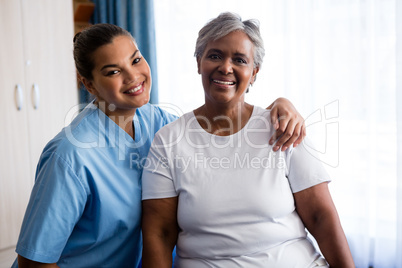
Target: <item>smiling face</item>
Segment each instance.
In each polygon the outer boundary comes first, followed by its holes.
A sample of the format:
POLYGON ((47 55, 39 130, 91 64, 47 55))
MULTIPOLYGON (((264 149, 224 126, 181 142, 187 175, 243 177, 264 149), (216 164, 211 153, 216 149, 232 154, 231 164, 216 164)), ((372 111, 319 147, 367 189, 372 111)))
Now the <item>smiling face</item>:
POLYGON ((254 45, 246 34, 240 31, 235 31, 217 40, 209 42, 206 47, 202 56, 197 58, 198 70, 202 77, 202 81, 205 93, 205 97, 206 103, 217 104, 236 104, 244 101, 244 94, 249 86, 254 80, 254 78, 258 71, 258 67, 254 68, 254 62, 253 58, 254 52, 254 45))
POLYGON ((122 35, 114 38, 112 43, 100 47, 93 53, 92 57, 94 61, 94 68, 92 72, 93 78, 92 80, 83 79, 84 84, 90 93, 96 96, 96 102, 101 106, 105 107, 105 112, 108 116, 113 115, 122 115, 133 114, 136 109, 148 103, 150 94, 151 84, 151 72, 148 64, 142 56, 135 43, 131 37, 122 35))

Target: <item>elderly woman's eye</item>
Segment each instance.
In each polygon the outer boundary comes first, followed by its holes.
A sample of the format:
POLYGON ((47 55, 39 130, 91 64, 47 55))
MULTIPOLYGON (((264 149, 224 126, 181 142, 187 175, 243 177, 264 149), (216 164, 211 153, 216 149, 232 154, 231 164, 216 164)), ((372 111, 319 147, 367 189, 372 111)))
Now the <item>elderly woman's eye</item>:
POLYGON ((247 64, 247 61, 241 58, 238 58, 234 60, 238 63, 244 64, 247 64))
POLYGON ((212 54, 208 56, 208 58, 213 59, 219 59, 220 58, 219 55, 215 54, 212 54))

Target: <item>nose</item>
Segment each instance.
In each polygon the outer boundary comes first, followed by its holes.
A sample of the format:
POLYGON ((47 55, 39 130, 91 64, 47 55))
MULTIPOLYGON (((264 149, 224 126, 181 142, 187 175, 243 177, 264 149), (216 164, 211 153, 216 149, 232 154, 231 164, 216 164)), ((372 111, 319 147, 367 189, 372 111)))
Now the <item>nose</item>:
POLYGON ((223 74, 228 74, 233 73, 233 68, 232 63, 230 59, 226 59, 222 61, 220 65, 218 70, 223 74))
POLYGON ((138 78, 139 74, 138 73, 135 69, 136 68, 129 68, 126 72, 125 70, 124 83, 125 84, 130 84, 134 82, 139 79, 138 78))

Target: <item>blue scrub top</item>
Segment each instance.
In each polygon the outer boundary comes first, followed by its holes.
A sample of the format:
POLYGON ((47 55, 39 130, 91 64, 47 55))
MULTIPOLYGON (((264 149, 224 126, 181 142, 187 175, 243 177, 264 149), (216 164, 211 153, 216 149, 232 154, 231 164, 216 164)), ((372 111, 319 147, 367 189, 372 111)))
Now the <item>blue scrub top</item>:
MULTIPOLYGON (((61 267, 137 267, 141 257, 142 248, 141 225, 141 177, 144 164, 154 135, 160 128, 176 119, 176 117, 155 106, 149 104, 137 109, 133 122, 135 129, 135 141, 93 104, 89 104, 84 110, 45 147, 38 164, 35 182, 23 222, 16 252, 25 258, 44 263, 56 263, 61 267)), ((12 267, 17 267, 16 261, 12 267)))

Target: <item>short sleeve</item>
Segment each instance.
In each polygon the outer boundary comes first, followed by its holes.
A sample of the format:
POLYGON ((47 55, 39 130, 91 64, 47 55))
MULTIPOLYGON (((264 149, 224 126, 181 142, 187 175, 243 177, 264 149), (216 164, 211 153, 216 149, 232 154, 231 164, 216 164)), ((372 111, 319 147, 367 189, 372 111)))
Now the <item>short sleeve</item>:
POLYGON ((309 139, 305 138, 302 144, 295 148, 291 147, 289 150, 287 157, 287 176, 293 193, 298 192, 324 182, 329 182, 330 178, 317 154, 314 150, 314 147, 309 139))
POLYGON ((168 124, 178 119, 178 116, 172 114, 162 109, 161 109, 163 112, 165 121, 164 119, 164 123, 165 123, 164 125, 168 124))
POLYGON ((157 134, 154 139, 152 144, 148 155, 146 164, 144 167, 142 178, 142 200, 151 199, 156 199, 174 197, 178 195, 176 191, 172 174, 171 169, 171 159, 169 159, 166 149, 161 140, 160 135, 157 134))
POLYGON ((58 261, 61 255, 69 237, 76 223, 79 219, 85 207, 87 195, 82 183, 77 177, 69 164, 55 153, 46 155, 42 155, 37 171, 36 179, 23 222, 16 250, 17 253, 26 258, 32 260, 45 263, 54 263, 58 261))

